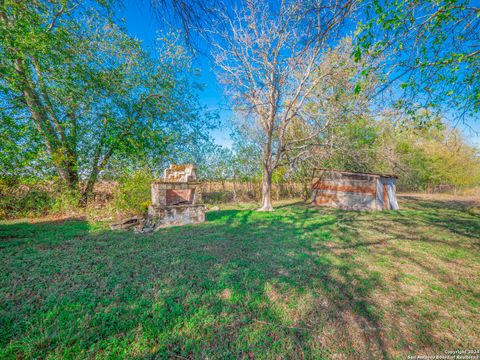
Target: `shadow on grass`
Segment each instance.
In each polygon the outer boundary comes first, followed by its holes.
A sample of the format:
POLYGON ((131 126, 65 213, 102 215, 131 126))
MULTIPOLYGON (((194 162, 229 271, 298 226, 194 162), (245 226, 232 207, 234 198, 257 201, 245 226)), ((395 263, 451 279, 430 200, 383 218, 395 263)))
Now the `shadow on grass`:
POLYGON ((0 223, 0 248, 5 247, 39 243, 43 242, 49 244, 56 244, 65 240, 77 237, 83 237, 88 235, 90 228, 89 224, 84 217, 75 217, 71 218, 67 218, 51 220, 41 220, 33 222, 29 222, 25 220, 13 221, 9 224, 4 224, 0 223))
MULTIPOLYGON (((407 226, 416 226, 420 225, 425 226, 440 227, 454 235, 458 235, 480 240, 480 216, 468 213, 468 208, 476 203, 472 201, 433 200, 427 200, 422 198, 411 196, 404 196, 403 199, 407 206, 408 210, 413 210, 417 212, 416 217, 399 216, 397 220, 407 226)), ((480 241, 476 241, 476 246, 480 245, 480 241)))
MULTIPOLYGON (((273 213, 233 210, 208 212, 206 224, 164 229, 150 236, 137 235, 130 232, 114 232, 83 222, 67 222, 63 224, 17 224, 0 225, 0 241, 2 254, 0 300, 2 319, 0 326, 0 356, 40 357, 55 356, 130 358, 247 358, 392 358, 394 352, 424 349, 438 344, 427 319, 409 314, 386 327, 385 308, 375 295, 386 290, 383 273, 365 266, 365 258, 371 246, 383 246, 385 239, 368 240, 360 230, 367 225, 382 235, 394 237, 401 231, 383 222, 398 222, 404 228, 414 223, 432 221, 425 205, 426 214, 403 215, 399 213, 361 213, 324 209, 319 211, 298 206, 287 206, 273 213), (400 322, 413 327, 407 331, 400 322), (412 334, 419 338, 412 342, 412 334)), ((455 233, 460 233, 461 222, 435 222, 455 233)), ((416 261, 398 253, 410 262, 416 261)))

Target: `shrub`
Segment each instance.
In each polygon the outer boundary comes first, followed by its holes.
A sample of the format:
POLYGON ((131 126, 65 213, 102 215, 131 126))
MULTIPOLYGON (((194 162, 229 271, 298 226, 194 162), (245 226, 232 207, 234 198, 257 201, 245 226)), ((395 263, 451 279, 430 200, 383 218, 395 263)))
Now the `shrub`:
POLYGON ((76 190, 69 189, 64 187, 60 187, 56 189, 54 196, 54 200, 51 208, 51 212, 55 213, 66 214, 70 215, 79 211, 79 207, 81 196, 80 192, 76 190))
POLYGON ((49 188, 48 184, 38 181, 28 181, 23 182, 17 181, 5 181, 4 179, 0 179, 0 219, 23 217, 32 217, 44 215, 50 211, 54 202, 54 198, 49 188))
POLYGON ((142 169, 122 176, 118 179, 118 184, 114 191, 113 201, 111 202, 111 206, 116 213, 123 214, 140 214, 144 213, 151 202, 150 193, 150 188, 153 177, 150 171, 142 169))

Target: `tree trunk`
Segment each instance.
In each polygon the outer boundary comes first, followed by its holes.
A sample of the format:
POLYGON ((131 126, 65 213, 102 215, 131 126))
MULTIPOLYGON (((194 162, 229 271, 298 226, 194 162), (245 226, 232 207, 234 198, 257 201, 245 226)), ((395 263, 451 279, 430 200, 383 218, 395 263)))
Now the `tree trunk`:
MULTIPOLYGON (((78 190, 78 179, 77 160, 75 152, 75 146, 67 141, 60 124, 58 122, 52 109, 45 106, 44 102, 50 103, 45 88, 43 94, 43 103, 40 94, 36 91, 35 82, 26 69, 25 61, 19 58, 15 60, 14 65, 17 73, 21 79, 21 91, 26 104, 30 112, 34 124, 46 147, 58 175, 68 187, 73 190, 78 190), (52 121, 56 126, 52 126, 52 121)), ((41 76, 38 65, 37 63, 37 73, 41 76)), ((43 79, 39 82, 43 83, 43 79)))
POLYGON ((306 203, 311 197, 310 183, 304 181, 302 182, 303 192, 303 199, 306 203))
POLYGON ((68 150, 69 156, 68 154, 69 158, 62 164, 64 170, 63 170, 66 174, 66 183, 68 187, 72 190, 78 191, 79 189, 79 180, 78 167, 76 155, 72 152, 68 150))
POLYGON ((98 173, 99 173, 98 169, 95 168, 90 175, 84 190, 82 194, 80 206, 85 206, 89 203, 88 202, 89 197, 93 194, 93 190, 98 177, 98 173))
POLYGON ((270 170, 265 166, 262 181, 262 205, 260 209, 257 210, 261 211, 273 211, 272 200, 272 171, 268 171, 270 170))
POLYGON ((236 181, 235 177, 234 176, 233 183, 233 201, 236 202, 237 202, 237 196, 236 181))

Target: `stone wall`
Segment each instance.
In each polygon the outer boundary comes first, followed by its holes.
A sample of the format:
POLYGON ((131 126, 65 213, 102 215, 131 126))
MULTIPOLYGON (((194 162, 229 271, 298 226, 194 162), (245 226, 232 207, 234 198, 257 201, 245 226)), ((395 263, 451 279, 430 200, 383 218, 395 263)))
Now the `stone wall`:
POLYGON ((178 195, 187 193, 187 191, 191 191, 191 200, 190 200, 193 204, 197 204, 202 203, 202 194, 201 192, 200 183, 196 182, 184 183, 170 183, 162 181, 154 181, 151 187, 152 205, 163 206, 167 206, 168 204, 167 195, 171 200, 175 195, 175 193, 171 193, 173 189, 178 195))
POLYGON ((205 222, 205 207, 202 203, 202 193, 200 183, 192 180, 196 180, 195 167, 192 165, 178 165, 172 164, 169 168, 165 170, 165 175, 163 179, 152 183, 151 187, 152 205, 149 206, 148 215, 143 224, 144 229, 150 229, 155 230, 161 227, 190 224, 205 222))
POLYGON ((205 206, 200 204, 198 205, 187 205, 183 206, 181 205, 169 207, 150 206, 148 212, 148 225, 156 230, 156 229, 164 227, 180 225, 200 223, 205 221, 205 206))
POLYGON ((196 180, 196 167, 192 164, 171 164, 170 167, 164 170, 164 181, 171 182, 188 182, 196 180))

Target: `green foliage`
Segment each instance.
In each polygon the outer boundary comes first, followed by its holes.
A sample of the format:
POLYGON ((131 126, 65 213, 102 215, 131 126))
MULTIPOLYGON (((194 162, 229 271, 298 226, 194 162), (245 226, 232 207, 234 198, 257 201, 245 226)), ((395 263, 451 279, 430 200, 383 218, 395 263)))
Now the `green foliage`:
POLYGON ((399 182, 399 189, 419 190, 423 190, 428 183, 430 175, 429 170, 426 165, 427 160, 422 148, 413 146, 407 141, 399 141, 395 149, 401 165, 405 170, 401 172, 399 182))
POLYGON ((357 45, 353 54, 357 61, 362 55, 373 54, 386 60, 388 77, 388 81, 400 88, 402 106, 406 106, 412 110, 412 116, 419 109, 425 108, 453 112, 465 119, 475 119, 476 114, 480 109, 480 54, 478 46, 480 23, 480 9, 476 0, 454 0, 448 1, 426 0, 421 1, 401 0, 380 0, 366 3, 366 21, 359 24, 356 41, 357 45))
POLYGON ((467 144, 463 139, 459 131, 446 126, 435 126, 427 128, 407 128, 401 127, 396 129, 388 128, 383 135, 383 140, 391 144, 383 147, 382 151, 394 153, 393 158, 390 158, 390 169, 400 175, 399 186, 404 189, 415 190, 424 190, 431 185, 449 185, 459 189, 478 186, 480 182, 480 160, 478 149, 467 144))
POLYGON ((118 184, 115 188, 113 201, 112 201, 111 206, 112 210, 121 214, 142 214, 146 212, 147 208, 151 203, 151 183, 154 179, 151 171, 144 169, 141 169, 130 172, 126 172, 117 179, 118 184))
POLYGON ((0 6, 0 55, 2 110, 0 137, 10 140, 0 144, 0 164, 7 163, 18 153, 15 164, 23 170, 32 171, 27 165, 32 164, 31 157, 39 158, 37 148, 41 144, 48 169, 56 171, 59 179, 72 189, 79 190, 79 180, 88 180, 84 190, 85 196, 90 194, 99 176, 113 159, 134 162, 139 158, 156 161, 179 142, 201 144, 209 116, 200 112, 190 65, 190 56, 174 36, 169 35, 158 40, 158 53, 149 53, 142 48, 140 41, 129 36, 124 29, 112 20, 108 11, 94 2, 86 2, 78 6, 75 1, 57 3, 29 1, 5 1, 0 6))
POLYGON ((33 174, 37 176, 41 174, 48 176, 48 161, 46 161, 44 151, 42 151, 41 139, 39 139, 38 135, 31 121, 19 121, 13 117, 6 114, 5 111, 0 110, 0 177, 4 178, 9 177, 27 176, 33 174))
POLYGON ((72 189, 65 186, 59 185, 61 186, 56 185, 57 190, 50 195, 54 198, 54 201, 49 212, 64 215, 68 215, 77 213, 79 209, 79 205, 81 200, 81 192, 76 189, 72 189))
POLYGON ((22 191, 18 191, 15 193, 3 193, 0 189, 0 219, 28 217, 35 217, 44 215, 48 213, 54 204, 54 200, 51 196, 51 193, 44 189, 34 189, 36 188, 22 191))
POLYGON ((2 176, 0 179, 0 219, 24 217, 33 217, 45 215, 50 212, 55 203, 55 197, 52 190, 52 183, 47 181, 43 181, 36 178, 26 178, 21 180, 17 177, 12 177, 2 176))
POLYGON ((380 140, 381 130, 380 126, 373 121, 365 118, 352 118, 350 122, 338 124, 331 129, 330 136, 334 145, 328 151, 328 156, 318 163, 319 167, 339 169, 344 169, 352 171, 364 171, 368 172, 377 171, 381 168, 384 160, 381 156, 380 140))
POLYGON ((202 162, 198 168, 198 174, 199 178, 211 181, 224 181, 228 179, 233 179, 235 176, 236 160, 232 151, 229 149, 219 146, 214 146, 210 148, 202 162))
POLYGON ((35 178, 0 177, 0 219, 11 218, 36 217, 55 214, 67 215, 77 213, 81 196, 80 192, 58 184, 54 181, 35 178))

